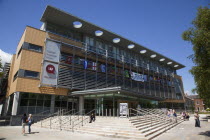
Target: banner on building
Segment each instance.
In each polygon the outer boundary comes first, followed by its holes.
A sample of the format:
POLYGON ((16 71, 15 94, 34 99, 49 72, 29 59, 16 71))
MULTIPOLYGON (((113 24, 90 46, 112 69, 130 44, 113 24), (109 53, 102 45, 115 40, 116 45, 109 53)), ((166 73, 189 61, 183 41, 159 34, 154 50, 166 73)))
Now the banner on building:
POLYGON ((144 82, 144 75, 142 74, 137 73, 133 72, 131 72, 131 78, 132 80, 144 82))
POLYGON ((103 64, 100 65, 101 71, 102 72, 106 72, 106 66, 103 64))
POLYGON ((54 42, 55 41, 46 40, 45 53, 44 61, 45 60, 51 61, 53 62, 57 62, 57 63, 59 62, 60 54, 60 43, 54 42))
POLYGON ((96 62, 92 62, 92 70, 97 70, 97 63, 96 62))
POLYGON ((128 103, 120 103, 120 115, 127 115, 128 113, 128 103))
POLYGON ((54 86, 57 85, 58 69, 58 64, 53 63, 44 61, 42 75, 42 84, 46 85, 50 85, 54 86))

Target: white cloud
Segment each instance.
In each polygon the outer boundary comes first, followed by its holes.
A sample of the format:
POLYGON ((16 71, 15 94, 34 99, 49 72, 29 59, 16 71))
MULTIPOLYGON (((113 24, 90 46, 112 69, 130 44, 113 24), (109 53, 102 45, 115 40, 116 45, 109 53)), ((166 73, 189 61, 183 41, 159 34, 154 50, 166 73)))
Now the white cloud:
POLYGON ((0 58, 3 65, 6 63, 4 62, 10 62, 11 58, 12 58, 12 54, 7 53, 0 49, 0 58))

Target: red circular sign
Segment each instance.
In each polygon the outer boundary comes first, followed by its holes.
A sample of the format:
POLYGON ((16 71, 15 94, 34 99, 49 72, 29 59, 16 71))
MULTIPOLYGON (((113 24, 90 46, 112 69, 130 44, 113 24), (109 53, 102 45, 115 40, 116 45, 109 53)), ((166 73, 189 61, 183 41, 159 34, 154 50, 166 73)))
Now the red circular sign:
POLYGON ((46 70, 49 74, 50 73, 54 74, 55 72, 55 67, 53 65, 49 64, 48 66, 47 64, 46 70))

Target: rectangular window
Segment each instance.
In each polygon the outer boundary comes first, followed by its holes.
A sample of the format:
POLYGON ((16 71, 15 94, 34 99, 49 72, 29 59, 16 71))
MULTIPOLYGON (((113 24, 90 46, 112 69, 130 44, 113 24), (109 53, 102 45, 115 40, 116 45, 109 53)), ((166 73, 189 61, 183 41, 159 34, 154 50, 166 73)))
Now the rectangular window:
POLYGON ((29 44, 29 48, 27 49, 39 52, 42 52, 42 47, 37 45, 31 44, 29 44))
POLYGON ((37 78, 39 78, 39 72, 37 72, 25 70, 24 75, 24 77, 37 78))

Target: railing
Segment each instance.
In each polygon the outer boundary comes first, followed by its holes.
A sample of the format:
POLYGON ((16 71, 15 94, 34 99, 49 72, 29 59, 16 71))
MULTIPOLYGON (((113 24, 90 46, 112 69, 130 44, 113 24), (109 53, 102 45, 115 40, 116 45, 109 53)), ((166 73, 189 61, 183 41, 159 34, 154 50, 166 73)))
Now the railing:
POLYGON ((148 125, 148 128, 150 128, 148 131, 153 129, 153 127, 155 124, 156 123, 159 121, 160 121, 164 122, 165 127, 166 125, 165 130, 166 132, 167 128, 167 123, 169 122, 170 124, 175 123, 177 122, 177 118, 174 119, 176 119, 174 123, 173 119, 170 116, 170 118, 163 113, 165 112, 158 110, 160 109, 141 109, 137 110, 133 109, 130 108, 128 112, 129 112, 128 115, 131 120, 132 115, 133 116, 139 118, 140 116, 144 116, 142 117, 143 119, 148 121, 150 125, 148 125), (158 121, 154 121, 154 120, 158 120, 158 121))
POLYGON ((75 109, 68 111, 66 110, 68 109, 62 109, 58 110, 58 111, 47 116, 43 118, 42 117, 41 123, 41 127, 43 127, 43 123, 49 120, 46 119, 49 118, 50 120, 50 130, 52 126, 52 120, 60 118, 60 116, 64 115, 65 114, 74 110, 75 109), (51 118, 55 116, 58 116, 54 118, 51 118))
POLYGON ((81 120, 75 124, 73 120, 72 125, 72 132, 74 132, 75 127, 78 126, 80 126, 78 127, 85 125, 83 124, 87 123, 90 118, 90 115, 94 112, 95 115, 95 110, 97 109, 94 109, 89 112, 83 115, 82 113, 81 118, 81 120))

